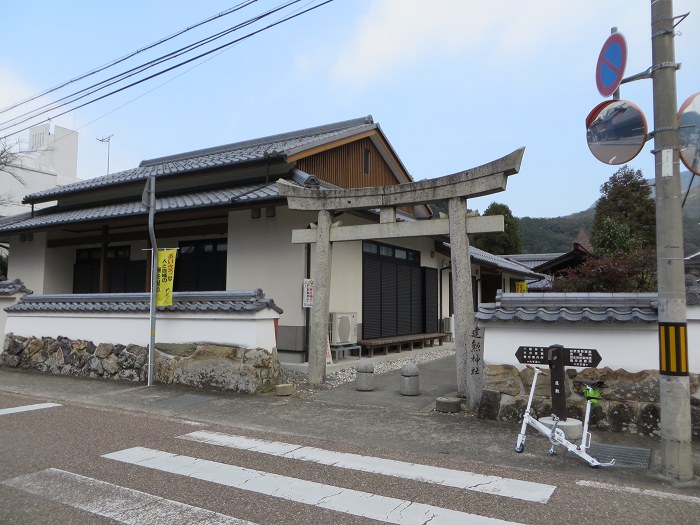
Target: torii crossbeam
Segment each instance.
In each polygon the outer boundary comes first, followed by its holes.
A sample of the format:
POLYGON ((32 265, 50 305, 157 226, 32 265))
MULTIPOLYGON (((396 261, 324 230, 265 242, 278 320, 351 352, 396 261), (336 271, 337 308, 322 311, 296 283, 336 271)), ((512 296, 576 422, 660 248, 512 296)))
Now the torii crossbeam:
POLYGON ((503 216, 495 216, 467 218, 467 199, 505 191, 508 177, 519 172, 524 150, 520 148, 502 158, 481 166, 438 178, 391 186, 341 189, 303 188, 281 179, 277 181, 278 191, 287 198, 291 210, 318 211, 318 225, 316 230, 293 230, 292 243, 316 243, 315 286, 314 302, 312 306, 308 377, 309 384, 317 384, 325 382, 326 363, 325 358, 328 341, 327 325, 329 312, 331 253, 331 242, 398 237, 405 237, 449 234, 451 247, 455 320, 455 343, 457 359, 457 388, 459 397, 466 397, 471 409, 478 406, 483 388, 483 346, 475 322, 472 299, 468 233, 503 231, 503 216), (431 203, 448 200, 449 218, 396 223, 396 207, 431 203), (380 224, 375 224, 331 228, 333 212, 343 210, 380 208, 380 224))

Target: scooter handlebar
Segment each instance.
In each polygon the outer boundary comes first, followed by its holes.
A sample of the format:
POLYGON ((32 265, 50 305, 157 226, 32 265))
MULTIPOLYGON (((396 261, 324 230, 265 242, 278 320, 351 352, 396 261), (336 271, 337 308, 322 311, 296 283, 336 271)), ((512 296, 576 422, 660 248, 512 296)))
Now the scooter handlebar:
POLYGON ((541 374, 545 376, 549 375, 545 371, 538 367, 536 367, 530 364, 526 364, 526 367, 540 373, 541 374))

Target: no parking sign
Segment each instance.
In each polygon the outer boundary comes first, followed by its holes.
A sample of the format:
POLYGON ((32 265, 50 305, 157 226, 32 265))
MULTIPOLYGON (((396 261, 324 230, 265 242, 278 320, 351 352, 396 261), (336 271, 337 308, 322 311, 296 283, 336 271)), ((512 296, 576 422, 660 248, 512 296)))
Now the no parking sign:
POLYGON ((619 86, 623 78, 624 72, 626 66, 627 52, 626 42, 621 33, 613 33, 606 41, 601 50, 598 60, 596 70, 596 82, 598 90, 603 97, 607 97, 613 94, 619 86))

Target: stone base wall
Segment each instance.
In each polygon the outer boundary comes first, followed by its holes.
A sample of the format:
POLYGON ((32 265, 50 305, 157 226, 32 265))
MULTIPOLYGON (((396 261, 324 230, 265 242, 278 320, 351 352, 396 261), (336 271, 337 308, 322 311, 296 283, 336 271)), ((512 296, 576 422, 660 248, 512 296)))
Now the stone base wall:
MULTIPOLYGON (((127 345, 103 343, 99 344, 84 340, 73 340, 63 337, 52 338, 22 337, 11 333, 6 336, 0 359, 0 366, 34 370, 43 373, 145 382, 147 378, 148 351, 146 347, 132 344, 127 345)), ((189 356, 177 356, 156 350, 154 372, 154 381, 169 384, 178 384, 201 388, 216 388, 245 393, 263 393, 273 391, 276 385, 282 381, 282 370, 276 351, 270 352, 264 349, 255 348, 251 349, 220 345, 198 344, 193 346, 189 356)))
MULTIPOLYGON (((566 369, 565 391, 567 398, 567 416, 584 421, 587 400, 581 395, 582 389, 577 380, 602 380, 606 383, 601 390, 601 401, 591 408, 589 427, 596 430, 660 436, 659 421, 660 409, 659 372, 650 370, 634 373, 621 370, 586 368, 581 373, 573 369, 566 369)), ((534 371, 530 369, 519 370, 513 365, 487 365, 485 391, 478 412, 480 418, 516 423, 521 422, 531 388, 534 371)), ((532 406, 533 415, 538 418, 551 415, 551 397, 549 376, 539 376, 532 406)), ((691 409, 691 426, 693 439, 700 440, 700 375, 690 374, 691 409)))

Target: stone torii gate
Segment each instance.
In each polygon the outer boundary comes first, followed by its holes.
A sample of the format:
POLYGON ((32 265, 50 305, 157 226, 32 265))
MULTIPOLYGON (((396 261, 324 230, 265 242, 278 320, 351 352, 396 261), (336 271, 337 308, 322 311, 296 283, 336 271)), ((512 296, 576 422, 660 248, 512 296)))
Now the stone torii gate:
POLYGON ((457 362, 457 388, 459 396, 467 399, 468 406, 473 409, 478 407, 483 389, 483 352, 482 337, 476 326, 473 305, 468 233, 504 231, 503 216, 467 217, 467 199, 505 191, 508 176, 518 173, 525 148, 521 148, 502 158, 481 166, 443 177, 390 186, 331 190, 299 187, 281 179, 277 181, 278 191, 286 197, 291 210, 318 211, 317 229, 292 230, 292 244, 316 243, 314 298, 311 315, 311 327, 308 370, 308 380, 312 385, 325 382, 331 269, 331 242, 342 241, 440 235, 449 235, 451 248, 455 326, 455 343, 457 362), (420 221, 396 222, 396 207, 433 203, 448 200, 449 218, 420 221), (380 224, 332 227, 333 212, 352 209, 380 209, 380 224))

